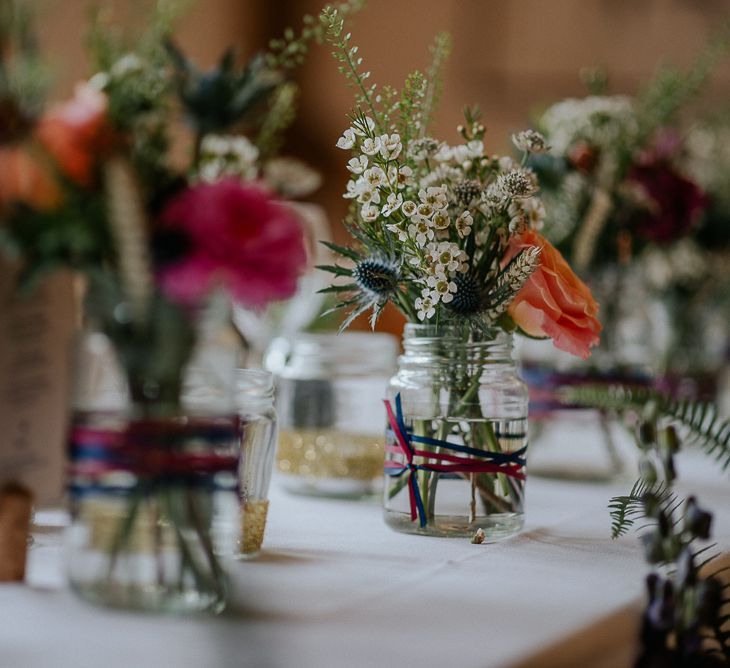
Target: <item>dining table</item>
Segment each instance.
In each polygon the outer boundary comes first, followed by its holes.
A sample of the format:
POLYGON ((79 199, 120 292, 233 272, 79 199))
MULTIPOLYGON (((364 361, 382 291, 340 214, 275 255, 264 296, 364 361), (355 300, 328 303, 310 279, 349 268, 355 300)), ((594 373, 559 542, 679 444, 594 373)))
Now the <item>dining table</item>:
MULTIPOLYGON (((631 666, 635 658, 648 569, 637 527, 612 540, 608 500, 631 489, 632 471, 608 481, 594 482, 529 476, 526 493, 526 523, 521 533, 498 542, 473 543, 467 538, 440 538, 394 532, 383 523, 380 499, 343 500, 289 494, 275 475, 270 493, 270 509, 263 549, 257 557, 231 561, 232 600, 221 615, 178 616, 112 609, 89 604, 72 593, 65 575, 64 530, 69 518, 63 509, 37 511, 24 583, 0 584, 0 668, 281 668, 366 668, 395 666, 399 668, 582 667, 597 668, 631 666)), ((701 504, 713 511, 713 550, 722 553, 730 547, 730 498, 727 473, 702 451, 689 449, 678 456, 678 495, 696 494, 701 504)))

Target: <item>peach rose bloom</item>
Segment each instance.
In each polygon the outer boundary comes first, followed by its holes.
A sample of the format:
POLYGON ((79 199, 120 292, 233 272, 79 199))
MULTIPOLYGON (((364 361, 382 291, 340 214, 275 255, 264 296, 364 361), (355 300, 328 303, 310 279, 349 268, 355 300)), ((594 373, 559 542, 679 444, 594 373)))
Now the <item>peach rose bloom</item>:
POLYGON ((41 158, 33 155, 27 146, 7 146, 0 149, 0 206, 12 203, 22 203, 39 210, 50 210, 58 206, 61 202, 62 197, 60 189, 49 169, 44 164, 41 158))
POLYGON ((601 325, 597 318, 598 306, 589 289, 576 275, 556 248, 534 230, 528 230, 517 237, 511 239, 505 258, 506 263, 524 249, 536 246, 541 248, 540 265, 517 295, 508 310, 509 315, 524 332, 531 336, 552 338, 557 348, 585 359, 589 357, 591 347, 597 345, 600 339, 601 325))
POLYGON ((88 84, 77 84, 73 98, 52 108, 41 119, 36 130, 36 136, 45 149, 55 160, 64 174, 77 185, 88 188, 91 184, 98 154, 111 146, 113 134, 107 122, 107 99, 105 95, 88 84))

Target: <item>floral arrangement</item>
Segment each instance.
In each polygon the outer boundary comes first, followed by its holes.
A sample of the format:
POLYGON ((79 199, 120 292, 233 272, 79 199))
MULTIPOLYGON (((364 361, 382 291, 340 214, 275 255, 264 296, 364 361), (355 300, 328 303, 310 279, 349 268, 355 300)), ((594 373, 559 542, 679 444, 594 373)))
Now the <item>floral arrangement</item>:
POLYGON ((687 171, 705 192, 707 205, 700 220, 689 236, 667 248, 651 248, 642 258, 649 287, 662 301, 667 310, 671 325, 671 337, 663 365, 687 387, 677 389, 692 395, 713 396, 715 377, 727 354, 729 342, 726 324, 730 307, 730 270, 727 265, 730 248, 730 200, 726 188, 730 175, 730 130, 724 113, 713 117, 692 121, 685 133, 682 156, 687 171))
POLYGON ((101 569, 85 570, 74 584, 80 592, 91 577, 89 597, 122 605, 220 610, 225 604, 228 585, 217 553, 214 490, 237 494, 239 422, 230 403, 189 415, 186 402, 195 352, 206 346, 212 318, 219 319, 219 294, 255 310, 292 294, 307 260, 300 219, 281 197, 301 196, 317 186, 318 176, 300 164, 276 158, 282 132, 293 119, 294 89, 284 75, 302 59, 308 43, 321 38, 321 31, 307 27, 276 42, 270 51, 239 67, 232 51, 225 52, 216 68, 202 73, 170 40, 170 26, 176 10, 170 3, 159 3, 148 34, 132 47, 98 18, 91 39, 98 70, 68 101, 45 106, 30 21, 23 3, 6 3, 0 16, 0 248, 17 260, 21 287, 29 290, 40 275, 66 267, 85 277, 87 321, 107 337, 126 380, 131 407, 121 414, 90 410, 75 411, 70 424, 70 488, 74 521, 89 522, 84 534, 104 556, 101 569), (140 546, 153 561, 154 583, 139 582, 133 566, 140 546))
MULTIPOLYGON (((129 376, 131 393, 140 404, 159 402, 162 394, 178 402, 182 371, 194 348, 197 315, 209 296, 221 288, 245 307, 257 308, 292 294, 306 260, 299 219, 279 198, 307 194, 320 178, 303 165, 275 156, 280 136, 293 117, 293 85, 285 80, 276 53, 258 57, 239 70, 230 51, 225 53, 216 69, 201 73, 167 38, 170 15, 159 15, 151 32, 135 50, 115 39, 102 37, 106 27, 99 24, 92 35, 99 72, 77 87, 73 99, 43 109, 39 98, 5 90, 2 112, 6 132, 0 152, 1 245, 21 260, 21 282, 31 284, 38 275, 62 266, 82 272, 89 281, 88 312, 114 341, 129 376), (167 369, 151 363, 163 347, 177 352, 166 355, 167 369), (181 119, 189 132, 172 134, 181 119), (181 162, 188 146, 191 159, 181 162), (173 333, 179 344, 170 345, 173 333)), ((2 67, 15 74, 20 92, 34 89, 19 79, 30 71, 26 63, 35 58, 28 40, 18 40, 18 49, 8 53, 2 67)))
POLYGON ((429 136, 429 127, 441 89, 440 73, 451 46, 447 34, 438 35, 432 48, 432 61, 427 71, 409 74, 401 91, 373 84, 341 15, 331 8, 319 16, 340 69, 356 92, 356 109, 336 146, 353 154, 346 166, 351 175, 344 196, 352 202, 345 223, 355 242, 352 246, 329 245, 340 261, 321 268, 334 274, 335 282, 325 291, 339 296, 335 309, 348 310, 341 329, 369 310, 373 328, 386 305, 393 304, 411 323, 406 330, 434 333, 433 375, 423 372, 424 386, 406 385, 386 402, 389 426, 386 430, 386 521, 399 530, 452 535, 472 536, 477 527, 489 528, 490 538, 518 531, 523 516, 526 397, 516 373, 511 383, 520 406, 511 408, 510 420, 500 421, 498 406, 485 411, 492 388, 485 386, 490 345, 509 337, 502 334, 521 331, 532 337, 552 338, 556 346, 585 359, 599 338, 598 306, 585 285, 577 278, 561 255, 539 232, 545 214, 535 172, 526 165, 530 155, 543 153, 548 148, 541 134, 528 130, 512 137, 523 155, 520 161, 487 153, 484 128, 477 109, 465 108, 465 123, 458 128, 459 142, 452 145, 429 136), (470 502, 445 511, 442 478, 466 485, 461 497, 470 502))
POLYGON ((696 95, 726 46, 721 38, 700 55, 695 66, 687 74, 664 69, 635 96, 605 94, 605 80, 592 74, 593 94, 581 99, 567 99, 550 106, 538 119, 537 124, 551 146, 550 150, 532 160, 531 164, 540 175, 548 208, 545 232, 573 262, 581 274, 591 269, 619 263, 625 265, 648 247, 665 246, 690 235, 697 226, 707 205, 705 193, 689 172, 683 152, 683 140, 678 124, 678 113, 696 95))
POLYGON ((447 37, 439 35, 433 48, 433 63, 427 76, 417 72, 409 76, 401 93, 389 88, 378 94, 375 85, 366 85, 369 73, 362 71, 362 61, 336 12, 325 12, 321 17, 341 68, 358 92, 352 123, 336 143, 339 148, 354 152, 347 166, 351 174, 344 196, 353 202, 345 225, 359 244, 354 248, 331 247, 352 266, 335 265, 323 268, 350 282, 338 282, 327 290, 344 296, 339 306, 352 309, 341 327, 346 328, 354 318, 371 308, 373 326, 385 305, 392 302, 410 321, 462 326, 471 332, 496 327, 512 331, 518 328, 530 336, 552 338, 558 347, 585 358, 598 340, 600 328, 595 300, 553 246, 539 232, 545 213, 535 172, 526 165, 529 156, 543 153, 549 148, 540 133, 527 130, 512 138, 523 154, 521 162, 487 153, 484 142, 485 131, 476 109, 465 110, 465 123, 458 128, 462 143, 450 145, 426 134, 439 89, 439 70, 449 48, 447 37))

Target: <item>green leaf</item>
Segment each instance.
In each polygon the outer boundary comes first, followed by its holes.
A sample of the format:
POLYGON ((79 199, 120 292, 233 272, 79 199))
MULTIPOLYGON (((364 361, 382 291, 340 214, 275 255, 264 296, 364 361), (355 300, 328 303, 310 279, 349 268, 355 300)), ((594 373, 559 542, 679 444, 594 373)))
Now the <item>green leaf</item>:
POLYGON ((334 274, 337 276, 345 276, 352 277, 352 270, 338 265, 317 265, 315 268, 320 270, 329 272, 334 274))
POLYGON ((354 250, 347 247, 341 246, 331 242, 327 241, 320 241, 320 243, 328 248, 341 255, 357 262, 361 259, 360 254, 354 250))

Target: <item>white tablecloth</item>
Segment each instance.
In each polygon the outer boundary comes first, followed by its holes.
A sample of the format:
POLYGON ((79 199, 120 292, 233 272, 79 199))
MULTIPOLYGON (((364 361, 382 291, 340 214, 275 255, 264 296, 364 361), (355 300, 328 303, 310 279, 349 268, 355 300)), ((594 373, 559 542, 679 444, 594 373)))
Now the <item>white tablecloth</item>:
MULTIPOLYGON (((607 485, 551 481, 532 477, 528 483, 526 528, 520 535, 496 544, 473 545, 464 539, 441 539, 397 534, 383 525, 379 503, 333 501, 290 496, 274 485, 264 552, 258 560, 234 564, 235 596, 231 611, 219 617, 178 618, 111 611, 91 606, 73 597, 64 584, 60 533, 56 531, 39 532, 31 550, 27 585, 0 584, 0 667, 5 668, 198 668, 256 667, 341 668, 454 666, 460 668, 523 666, 629 666, 646 569, 636 533, 612 542, 606 504, 611 495, 629 490, 631 479, 607 485)), ((679 460, 682 489, 696 491, 704 504, 715 512, 715 535, 723 548, 730 544, 730 509, 727 478, 699 454, 689 453, 679 460)))

